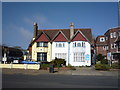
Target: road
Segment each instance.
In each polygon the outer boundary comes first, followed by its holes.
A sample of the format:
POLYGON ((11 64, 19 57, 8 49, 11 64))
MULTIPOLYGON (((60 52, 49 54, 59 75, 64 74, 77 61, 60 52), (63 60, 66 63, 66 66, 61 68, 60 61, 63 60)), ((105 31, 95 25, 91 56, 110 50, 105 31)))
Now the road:
POLYGON ((2 88, 118 88, 118 77, 112 76, 92 76, 88 75, 90 76, 78 75, 61 75, 49 74, 33 75, 16 74, 2 74, 2 88))

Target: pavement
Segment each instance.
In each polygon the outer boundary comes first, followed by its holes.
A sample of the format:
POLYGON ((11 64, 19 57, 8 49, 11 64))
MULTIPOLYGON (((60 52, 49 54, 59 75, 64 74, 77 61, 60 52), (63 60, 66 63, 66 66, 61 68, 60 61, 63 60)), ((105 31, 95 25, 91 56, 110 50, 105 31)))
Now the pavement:
POLYGON ((101 76, 118 76, 119 74, 119 70, 102 71, 96 70, 95 71, 94 67, 76 67, 76 70, 61 69, 57 69, 53 70, 56 72, 52 73, 49 73, 49 70, 32 70, 28 69, 30 70, 20 69, 4 69, 6 68, 2 69, 2 73, 5 74, 25 74, 32 75, 47 74, 53 74, 68 75, 86 75, 101 76))

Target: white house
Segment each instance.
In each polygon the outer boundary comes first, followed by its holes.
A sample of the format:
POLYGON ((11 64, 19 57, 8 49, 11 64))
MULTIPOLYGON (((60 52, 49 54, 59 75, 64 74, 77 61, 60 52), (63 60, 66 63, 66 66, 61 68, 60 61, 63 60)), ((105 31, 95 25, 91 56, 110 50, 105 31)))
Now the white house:
MULTIPOLYGON (((70 65, 69 64, 73 66, 90 66, 91 64, 91 48, 92 36, 91 29, 87 28, 88 29, 74 29, 74 25, 72 22, 70 25, 70 29, 55 29, 41 30, 35 31, 37 32, 36 35, 39 36, 41 35, 38 35, 42 32, 44 33, 44 37, 41 36, 40 40, 39 38, 39 42, 47 40, 45 37, 48 37, 49 39, 48 43, 52 44, 51 45, 48 50, 50 51, 48 55, 47 53, 47 56, 51 57, 51 60, 49 60, 50 61, 54 59, 56 58, 54 57, 65 59, 66 61, 66 65, 70 65)), ((37 40, 36 38, 34 41, 31 42, 36 42, 35 40, 37 40)), ((37 57, 35 57, 36 59, 37 61, 37 57)), ((32 49, 34 49, 33 47, 32 49)), ((48 62, 48 58, 47 60, 48 62)), ((31 45, 32 47, 32 44, 31 45)))

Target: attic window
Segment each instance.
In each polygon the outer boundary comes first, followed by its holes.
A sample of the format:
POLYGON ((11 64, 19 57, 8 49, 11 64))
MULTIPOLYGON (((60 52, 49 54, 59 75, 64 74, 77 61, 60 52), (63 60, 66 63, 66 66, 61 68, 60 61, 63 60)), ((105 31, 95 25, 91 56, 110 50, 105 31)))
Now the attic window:
POLYGON ((100 39, 100 42, 104 42, 105 40, 104 36, 103 38, 102 36, 100 39))

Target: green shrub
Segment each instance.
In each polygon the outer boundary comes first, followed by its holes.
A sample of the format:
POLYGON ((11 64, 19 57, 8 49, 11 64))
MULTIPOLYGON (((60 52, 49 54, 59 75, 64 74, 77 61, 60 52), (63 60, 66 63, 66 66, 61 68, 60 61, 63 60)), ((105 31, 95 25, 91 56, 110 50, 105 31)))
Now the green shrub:
POLYGON ((101 64, 108 64, 108 60, 104 58, 106 57, 101 54, 98 54, 96 57, 97 61, 96 59, 97 63, 99 60, 101 64))
POLYGON ((108 64, 108 60, 106 59, 102 59, 101 62, 101 64, 108 64))
POLYGON ((102 54, 98 54, 96 57, 97 61, 100 61, 104 59, 104 56, 102 54))
POLYGON ((113 63, 111 66, 112 69, 120 69, 120 65, 117 63, 113 63))
POLYGON ((52 64, 56 67, 61 67, 61 64, 65 65, 66 63, 65 59, 57 58, 56 58, 50 62, 52 64))
POLYGON ((96 64, 95 67, 96 70, 109 70, 110 68, 110 66, 106 64, 96 64))

